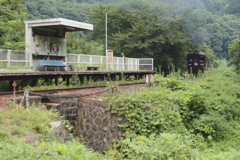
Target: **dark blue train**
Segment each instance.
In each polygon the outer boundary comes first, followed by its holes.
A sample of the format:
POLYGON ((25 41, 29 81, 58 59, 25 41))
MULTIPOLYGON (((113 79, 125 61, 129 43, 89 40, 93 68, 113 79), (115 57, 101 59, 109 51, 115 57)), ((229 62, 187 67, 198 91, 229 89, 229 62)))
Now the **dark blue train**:
POLYGON ((192 74, 196 74, 195 75, 200 71, 204 72, 204 71, 207 67, 207 57, 204 52, 199 52, 195 51, 197 52, 191 52, 187 54, 187 65, 188 73, 192 74))

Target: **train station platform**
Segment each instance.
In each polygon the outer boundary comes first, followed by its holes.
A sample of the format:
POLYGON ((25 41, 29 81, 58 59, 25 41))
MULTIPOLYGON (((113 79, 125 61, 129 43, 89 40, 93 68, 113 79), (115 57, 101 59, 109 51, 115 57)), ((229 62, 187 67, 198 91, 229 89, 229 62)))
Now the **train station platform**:
POLYGON ((60 77, 62 81, 66 81, 66 83, 67 87, 70 83, 70 79, 73 75, 77 75, 81 83, 85 77, 87 80, 100 81, 111 79, 113 82, 116 78, 116 76, 120 76, 118 77, 124 76, 126 79, 132 76, 136 79, 141 79, 145 76, 149 74, 154 74, 157 72, 153 71, 149 70, 149 71, 145 70, 143 71, 56 71, 36 72, 0 72, 0 81, 9 81, 9 90, 12 90, 12 83, 17 80, 21 80, 23 81, 28 80, 32 80, 33 82, 32 87, 35 86, 39 86, 38 81, 39 79, 43 79, 47 82, 48 80, 52 80, 54 79, 55 84, 57 87, 59 83, 59 79, 60 77))

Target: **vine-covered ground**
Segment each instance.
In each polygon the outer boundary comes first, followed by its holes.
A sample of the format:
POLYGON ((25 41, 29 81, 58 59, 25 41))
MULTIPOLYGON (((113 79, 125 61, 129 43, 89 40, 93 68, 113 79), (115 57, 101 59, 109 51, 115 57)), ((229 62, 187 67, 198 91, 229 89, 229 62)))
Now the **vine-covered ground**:
POLYGON ((122 125, 125 131, 121 138, 122 140, 115 144, 116 149, 109 152, 114 155, 119 159, 136 159, 140 160, 153 159, 234 159, 240 159, 240 147, 239 143, 240 139, 240 76, 233 72, 231 68, 223 67, 207 71, 203 74, 200 74, 196 77, 189 75, 184 79, 177 73, 173 73, 165 78, 160 75, 155 76, 155 79, 158 83, 151 87, 142 90, 136 93, 120 93, 112 97, 108 97, 109 105, 113 113, 125 116, 128 121, 122 125))

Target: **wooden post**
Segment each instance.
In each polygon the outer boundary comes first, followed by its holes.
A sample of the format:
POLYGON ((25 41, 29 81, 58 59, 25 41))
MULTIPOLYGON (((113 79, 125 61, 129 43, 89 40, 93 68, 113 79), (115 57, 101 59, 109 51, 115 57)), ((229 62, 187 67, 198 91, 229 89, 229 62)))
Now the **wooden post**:
POLYGON ((66 85, 69 86, 70 85, 70 81, 69 78, 66 78, 66 85))
POLYGON ((38 86, 38 79, 34 79, 36 80, 33 80, 33 86, 36 87, 38 86))
POLYGON ((55 78, 55 86, 58 86, 58 78, 55 78))
POLYGON ((29 91, 28 90, 24 91, 26 92, 26 105, 25 110, 29 105, 29 91))
POLYGON ((15 104, 15 99, 16 91, 16 87, 17 85, 15 81, 12 85, 13 87, 13 101, 15 104))

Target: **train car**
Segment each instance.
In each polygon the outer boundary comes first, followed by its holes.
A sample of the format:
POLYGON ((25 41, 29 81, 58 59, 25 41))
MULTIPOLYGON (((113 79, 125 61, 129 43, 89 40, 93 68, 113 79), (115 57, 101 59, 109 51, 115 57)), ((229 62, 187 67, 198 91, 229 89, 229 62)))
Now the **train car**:
POLYGON ((187 59, 187 65, 188 73, 192 74, 196 74, 195 75, 200 71, 204 72, 204 71, 207 67, 207 58, 205 54, 206 53, 200 52, 190 52, 189 54, 188 52, 187 59))

